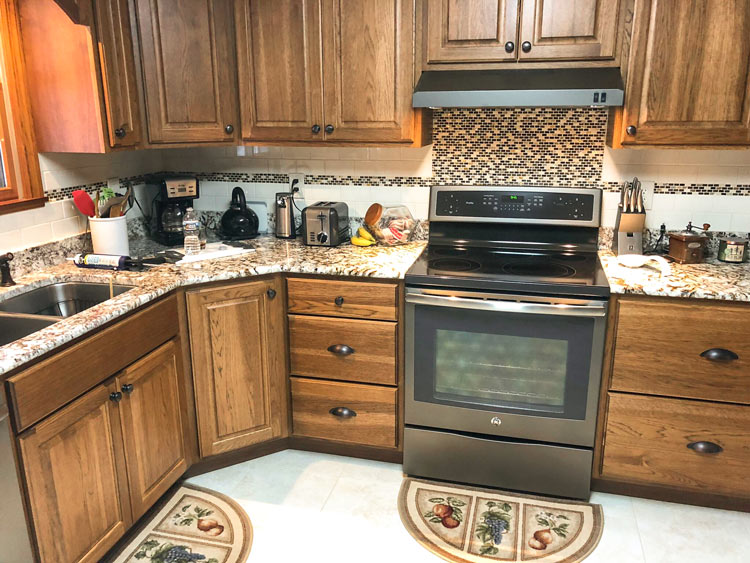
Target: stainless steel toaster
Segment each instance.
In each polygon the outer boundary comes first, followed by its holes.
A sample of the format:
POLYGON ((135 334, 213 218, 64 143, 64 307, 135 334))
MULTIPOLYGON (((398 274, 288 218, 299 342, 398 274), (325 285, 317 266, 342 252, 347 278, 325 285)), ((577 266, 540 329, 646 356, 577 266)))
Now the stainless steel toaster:
POLYGON ((342 202, 329 202, 321 201, 305 208, 302 213, 302 228, 303 240, 306 245, 321 246, 336 246, 350 238, 350 230, 347 204, 342 202))

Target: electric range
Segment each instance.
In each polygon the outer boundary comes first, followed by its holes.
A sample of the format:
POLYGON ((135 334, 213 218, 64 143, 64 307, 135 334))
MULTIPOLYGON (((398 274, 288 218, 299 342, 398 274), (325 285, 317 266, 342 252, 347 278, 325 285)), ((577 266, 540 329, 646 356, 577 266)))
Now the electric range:
POLYGON ((574 498, 588 498, 605 334, 609 287, 597 254, 601 191, 596 189, 493 187, 432 187, 429 245, 405 276, 406 377, 404 471, 415 475, 574 498), (448 451, 452 463, 444 463, 448 451))

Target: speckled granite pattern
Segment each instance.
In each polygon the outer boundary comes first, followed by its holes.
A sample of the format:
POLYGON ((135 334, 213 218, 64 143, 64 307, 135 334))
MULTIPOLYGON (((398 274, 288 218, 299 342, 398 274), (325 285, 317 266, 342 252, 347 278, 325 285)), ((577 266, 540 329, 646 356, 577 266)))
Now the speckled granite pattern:
POLYGON ((68 262, 18 278, 18 285, 10 288, 0 288, 0 301, 34 288, 62 281, 87 281, 108 283, 110 279, 117 284, 133 285, 134 289, 71 317, 60 321, 38 332, 0 348, 0 376, 17 367, 179 287, 281 272, 401 279, 422 251, 426 243, 418 242, 392 247, 381 246, 362 248, 347 244, 335 248, 307 247, 296 241, 284 241, 265 236, 255 240, 256 251, 240 256, 191 264, 183 266, 161 265, 144 272, 116 272, 80 269, 68 262))
POLYGON ((655 296, 722 300, 750 302, 750 263, 738 264, 729 264, 713 259, 701 264, 671 264, 671 274, 663 277, 660 272, 651 267, 629 268, 619 264, 615 255, 609 251, 600 251, 599 254, 613 294, 637 294, 655 296))
POLYGON ((14 258, 11 263, 12 275, 18 277, 46 268, 64 261, 67 257, 71 257, 79 253, 86 253, 92 251, 90 232, 82 234, 18 251, 13 252, 14 258))

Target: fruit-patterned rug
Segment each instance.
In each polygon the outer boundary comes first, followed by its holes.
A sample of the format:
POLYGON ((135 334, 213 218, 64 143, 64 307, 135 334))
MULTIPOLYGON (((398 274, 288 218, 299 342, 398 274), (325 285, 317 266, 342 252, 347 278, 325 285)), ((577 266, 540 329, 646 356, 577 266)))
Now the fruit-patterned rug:
POLYGON ((404 525, 414 538, 426 548, 448 561, 459 562, 485 563, 489 561, 532 561, 540 563, 573 563, 585 559, 598 544, 602 533, 603 517, 601 506, 575 501, 560 501, 547 498, 406 478, 402 485, 399 497, 399 512, 404 525))
POLYGON ((230 498, 211 490, 185 485, 180 487, 153 519, 148 523, 139 535, 114 558, 113 563, 245 563, 252 541, 252 526, 249 518, 242 508, 230 498))

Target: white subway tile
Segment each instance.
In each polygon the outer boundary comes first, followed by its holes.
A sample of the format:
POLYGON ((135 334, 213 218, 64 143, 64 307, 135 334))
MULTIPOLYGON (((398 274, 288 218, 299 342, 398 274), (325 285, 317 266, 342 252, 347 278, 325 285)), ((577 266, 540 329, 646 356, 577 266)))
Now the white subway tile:
POLYGON ((282 158, 290 160, 303 160, 310 159, 310 148, 304 147, 282 147, 282 158))
POLYGON ((21 238, 21 232, 19 228, 15 230, 11 230, 4 232, 0 232, 0 253, 4 253, 9 251, 13 251, 24 248, 21 238))
POLYGON ((402 156, 401 148, 367 148, 368 158, 371 160, 400 160, 402 156))
POLYGON ((697 172, 696 179, 696 183, 703 184, 736 184, 738 177, 739 167, 733 166, 699 166, 697 172))
POLYGON ((318 160, 309 159, 305 160, 296 160, 296 173, 302 173, 312 175, 321 175, 325 173, 325 168, 324 161, 318 160))
POLYGON ((55 239, 60 239, 74 236, 81 233, 80 225, 76 217, 71 217, 51 222, 52 234, 55 239))
POLYGON ((296 172, 296 163, 294 160, 270 159, 268 162, 268 172, 278 174, 287 174, 291 172, 296 172))
POLYGON ((750 213, 735 213, 731 215, 730 230, 737 232, 745 233, 750 232, 750 213))
POLYGON ((310 153, 309 158, 315 160, 336 160, 339 158, 338 154, 338 148, 334 147, 310 147, 310 153))
POLYGON ((325 175, 344 176, 355 175, 356 162, 340 160, 325 160, 324 165, 325 175))
POLYGON ((750 185, 750 167, 744 167, 738 169, 738 183, 744 185, 750 185))
POLYGON ((368 149, 359 147, 339 147, 338 150, 338 160, 368 160, 368 149))
POLYGON ((36 225, 25 227, 21 229, 21 241, 24 247, 34 246, 48 242, 53 239, 51 224, 47 222, 48 223, 41 223, 36 225))
POLYGON ((401 148, 401 160, 417 160, 421 161, 426 160, 432 160, 432 145, 427 145, 429 146, 418 148, 401 148))
MULTIPOLYGON (((698 171, 698 166, 678 165, 661 165, 653 177, 644 179, 653 180, 660 183, 678 183, 691 184, 696 182, 698 171)), ((652 166, 651 168, 657 169, 657 167, 652 166)))
POLYGON ((80 213, 74 203, 72 199, 67 199, 60 202, 63 213, 63 217, 67 218, 68 217, 77 217, 80 213))

